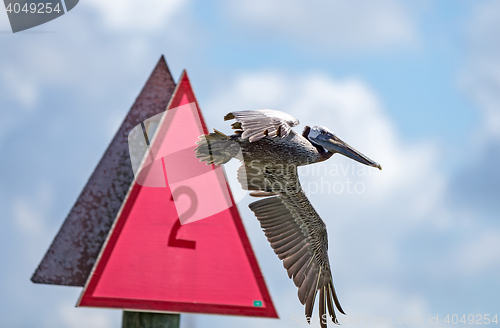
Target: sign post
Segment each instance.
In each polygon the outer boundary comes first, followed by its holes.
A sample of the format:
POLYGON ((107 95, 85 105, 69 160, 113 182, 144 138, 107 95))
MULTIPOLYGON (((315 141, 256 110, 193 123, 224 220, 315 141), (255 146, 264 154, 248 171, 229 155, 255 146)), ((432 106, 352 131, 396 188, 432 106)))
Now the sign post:
POLYGON ((122 328, 178 328, 180 324, 180 314, 165 314, 159 313, 137 312, 123 311, 122 324, 122 328))

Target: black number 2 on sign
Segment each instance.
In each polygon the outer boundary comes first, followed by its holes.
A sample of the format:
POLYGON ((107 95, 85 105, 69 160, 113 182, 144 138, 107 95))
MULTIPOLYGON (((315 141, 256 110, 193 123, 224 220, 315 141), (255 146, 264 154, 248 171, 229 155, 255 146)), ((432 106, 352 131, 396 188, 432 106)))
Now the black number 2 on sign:
POLYGON ((195 241, 180 239, 177 238, 177 234, 179 230, 182 226, 180 221, 184 222, 188 219, 195 213, 197 206, 197 198, 196 194, 192 188, 185 186, 181 186, 176 189, 172 192, 172 196, 171 200, 177 199, 181 195, 185 195, 189 196, 190 200, 190 207, 183 213, 179 215, 179 220, 176 221, 170 233, 168 244, 168 246, 173 247, 186 248, 191 249, 195 249, 196 243, 195 241))
POLYGON ((4 0, 5 8, 9 18, 10 23, 13 33, 21 31, 43 24, 61 16, 75 7, 79 0, 64 0, 64 3, 59 0, 4 0))

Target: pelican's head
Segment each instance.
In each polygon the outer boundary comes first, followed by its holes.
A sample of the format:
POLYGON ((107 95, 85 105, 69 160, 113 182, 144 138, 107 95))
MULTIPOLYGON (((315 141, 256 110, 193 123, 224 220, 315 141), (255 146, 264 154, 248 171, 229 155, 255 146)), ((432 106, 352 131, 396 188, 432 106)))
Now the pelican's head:
POLYGON ((314 126, 312 127, 306 127, 304 134, 312 143, 321 147, 333 154, 335 153, 339 153, 347 157, 357 161, 363 164, 379 168, 380 170, 382 169, 381 165, 362 154, 350 146, 339 138, 328 129, 324 127, 320 126, 314 126))

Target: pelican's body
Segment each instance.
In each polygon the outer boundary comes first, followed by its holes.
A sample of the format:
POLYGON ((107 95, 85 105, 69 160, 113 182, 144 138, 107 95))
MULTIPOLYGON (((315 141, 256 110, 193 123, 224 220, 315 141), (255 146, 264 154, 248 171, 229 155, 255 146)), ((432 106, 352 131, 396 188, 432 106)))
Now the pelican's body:
POLYGON ((292 130, 287 137, 281 138, 271 138, 267 137, 255 142, 251 142, 247 139, 243 139, 240 135, 234 135, 230 138, 237 142, 239 147, 244 157, 245 162, 257 160, 267 164, 289 164, 299 166, 315 163, 325 159, 319 151, 307 139, 292 130))
POLYGON ((321 326, 326 328, 326 307, 333 321, 337 323, 333 303, 341 313, 344 313, 337 298, 333 284, 328 256, 328 238, 325 224, 307 198, 299 182, 297 167, 322 161, 327 159, 337 152, 364 164, 380 168, 379 164, 369 159, 342 141, 326 128, 317 126, 305 128, 302 135, 290 130, 300 122, 288 114, 271 110, 230 112, 224 119, 237 119, 232 126, 235 131, 235 135, 227 136, 218 131, 201 137, 196 150, 196 156, 208 164, 223 164, 234 158, 241 160, 242 164, 238 171, 238 179, 244 189, 251 191, 251 196, 266 197, 248 205, 259 221, 272 248, 281 260, 290 277, 298 288, 298 296, 301 303, 305 305, 305 313, 309 322, 317 292, 320 293, 319 309, 321 326))

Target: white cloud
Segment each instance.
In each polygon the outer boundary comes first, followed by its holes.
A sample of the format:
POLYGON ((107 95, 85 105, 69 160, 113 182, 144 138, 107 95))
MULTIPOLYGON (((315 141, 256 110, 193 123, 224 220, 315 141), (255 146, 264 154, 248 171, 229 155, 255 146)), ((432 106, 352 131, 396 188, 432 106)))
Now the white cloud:
POLYGON ((1 75, 0 80, 9 81, 6 85, 8 89, 8 93, 19 102, 24 109, 30 110, 34 107, 38 100, 39 96, 39 91, 35 82, 31 78, 24 76, 19 75, 15 68, 7 65, 3 65, 1 71, 1 75))
POLYGON ((143 30, 152 31, 161 27, 177 12, 186 1, 184 0, 173 0, 165 1, 159 0, 137 1, 132 0, 118 1, 109 0, 111 1, 89 0, 87 3, 95 7, 100 13, 106 25, 115 30, 139 31, 143 30))
POLYGON ((57 325, 62 327, 75 328, 86 328, 90 327, 97 328, 107 328, 116 327, 115 313, 113 313, 109 310, 101 310, 80 308, 76 308, 69 304, 61 304, 58 308, 57 312, 58 316, 58 320, 57 325))
MULTIPOLYGON (((481 114, 481 125, 478 132, 480 141, 485 141, 482 139, 492 137, 496 138, 500 137, 500 60, 493 58, 477 57, 463 73, 460 81, 463 89, 469 94, 480 110, 481 114)), ((500 55, 500 51, 497 53, 500 55)))
POLYGON ((0 11, 0 31, 5 32, 7 31, 11 31, 11 29, 7 13, 6 11, 0 11))
POLYGON ((498 206, 496 201, 499 192, 500 176, 497 169, 500 162, 499 150, 500 134, 500 42, 498 36, 500 32, 500 1, 482 1, 474 3, 464 31, 467 48, 464 67, 459 76, 459 84, 464 93, 469 96, 479 113, 479 121, 475 128, 472 141, 466 148, 465 165, 458 173, 454 179, 454 195, 458 200, 458 205, 470 212, 472 217, 484 217, 486 213, 498 213, 498 206))
POLYGON ((90 3, 82 2, 68 15, 43 25, 39 29, 53 29, 56 33, 37 34, 29 32, 2 36, 4 42, 0 64, 0 96, 2 103, 0 110, 0 149, 4 144, 4 140, 36 116, 51 119, 53 113, 58 111, 58 119, 68 116, 90 118, 109 136, 117 122, 115 118, 95 119, 96 115, 102 117, 118 115, 123 117, 161 55, 167 50, 169 63, 179 58, 187 61, 191 52, 201 43, 194 41, 196 25, 187 11, 183 9, 184 1, 157 2, 152 3, 127 1, 120 2, 94 1, 90 3), (134 6, 141 6, 147 11, 153 10, 154 14, 144 21, 133 16, 134 6), (115 15, 112 6, 117 8, 118 22, 105 16, 115 15), (130 13, 133 17, 127 18, 125 13, 130 13))
MULTIPOLYGON (((234 80, 232 89, 223 91, 214 97, 207 107, 222 115, 230 111, 246 109, 269 108, 285 111, 300 119, 302 127, 306 125, 323 125, 328 127, 341 138, 368 156, 382 164, 384 170, 380 172, 366 170, 368 175, 365 182, 370 190, 376 190, 376 194, 369 197, 377 201, 386 199, 395 192, 400 193, 410 187, 425 188, 427 192, 418 199, 415 208, 424 209, 430 206, 421 206, 437 198, 443 183, 432 170, 438 153, 433 145, 426 143, 407 145, 401 139, 391 121, 384 112, 380 101, 376 95, 363 81, 353 78, 339 82, 321 74, 312 74, 301 76, 289 76, 274 72, 243 73, 234 80), (425 186, 421 185, 420 181, 430 174, 435 181, 425 186)), ((342 175, 352 174, 352 168, 356 172, 364 167, 352 167, 354 163, 336 154, 326 165, 328 173, 332 168, 330 164, 344 165, 343 169, 350 172, 342 175)))
POLYGON ((480 142, 491 137, 500 138, 500 43, 498 37, 500 30, 500 3, 496 1, 478 2, 473 11, 469 22, 467 26, 466 34, 469 50, 468 64, 462 73, 460 82, 464 91, 469 94, 480 110, 482 115, 482 120, 481 125, 478 131, 480 142))
POLYGON ((54 191, 49 183, 40 183, 36 188, 34 197, 29 199, 24 197, 19 197, 14 199, 12 205, 12 212, 15 225, 25 237, 38 237, 43 240, 49 230, 46 224, 47 219, 46 216, 49 212, 54 202, 54 191))
POLYGON ((347 296, 349 301, 357 306, 352 309, 352 313, 344 317, 342 324, 354 326, 363 325, 375 325, 378 327, 394 327, 398 322, 398 318, 401 321, 407 320, 406 324, 427 323, 428 317, 428 306, 426 301, 422 296, 413 294, 408 295, 395 289, 394 286, 388 285, 384 286, 361 286, 352 292, 347 296))
POLYGON ((500 42, 497 36, 500 29, 500 11, 500 2, 488 0, 477 3, 471 12, 471 15, 467 25, 466 35, 468 38, 468 42, 472 52, 477 55, 490 55, 500 52, 500 42))
POLYGON ((500 231, 484 231, 474 235, 474 237, 464 242, 456 251, 455 255, 452 259, 454 266, 462 273, 466 275, 479 275, 490 269, 499 267, 500 257, 500 231))
POLYGON ((244 24, 259 32, 262 37, 273 33, 295 40, 305 41, 320 49, 353 50, 379 49, 390 46, 414 44, 418 39, 418 33, 410 9, 405 7, 401 2, 390 0, 384 0, 375 2, 362 0, 338 0, 334 1, 320 0, 309 1, 293 0, 274 0, 270 1, 262 0, 254 1, 227 1, 229 15, 236 21, 244 24))

